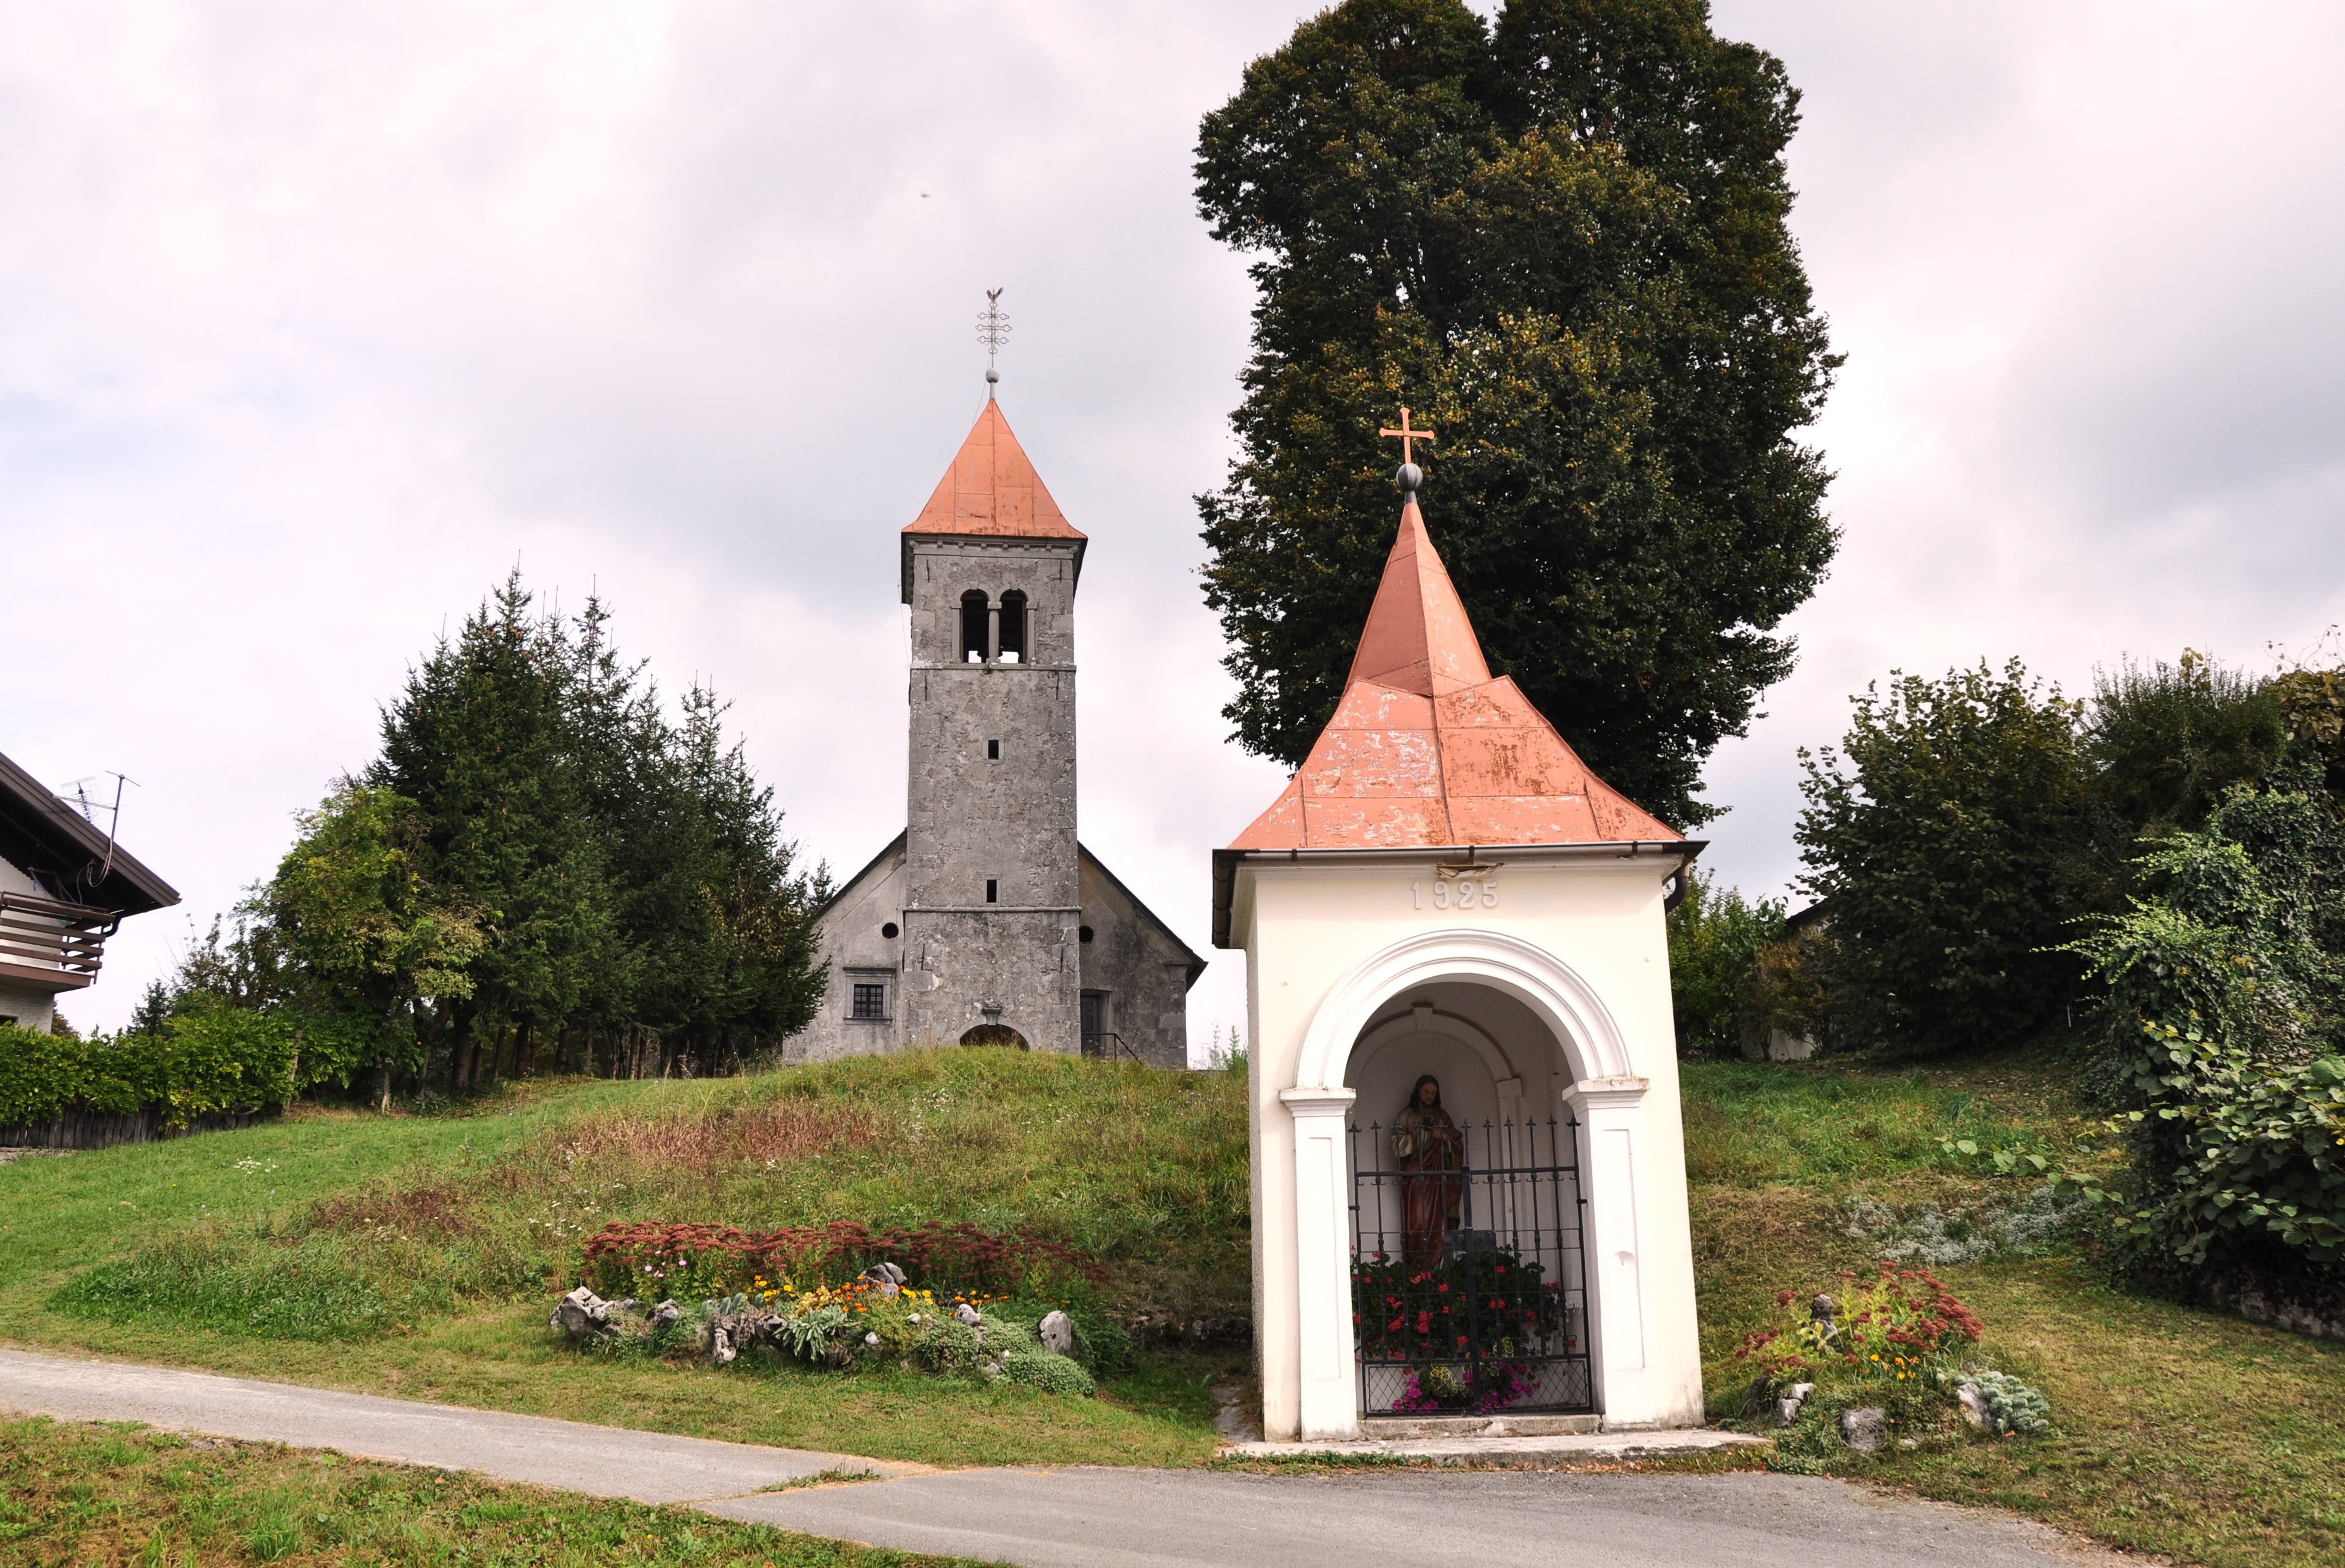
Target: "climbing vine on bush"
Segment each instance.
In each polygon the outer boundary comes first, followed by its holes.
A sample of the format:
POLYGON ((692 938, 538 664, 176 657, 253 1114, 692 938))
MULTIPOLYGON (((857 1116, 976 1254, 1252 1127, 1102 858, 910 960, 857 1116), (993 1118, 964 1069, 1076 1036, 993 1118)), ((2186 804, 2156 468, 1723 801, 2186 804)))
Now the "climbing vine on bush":
POLYGON ((2135 1147, 2131 1184, 2116 1197, 2116 1229, 2145 1267, 2192 1274, 2231 1261, 2345 1266, 2345 830, 2318 767, 2283 771, 2269 786, 2234 789, 2198 832, 2172 834, 2139 860, 2153 892, 2074 947, 2109 987, 2102 1021, 2135 1104, 2120 1118, 2135 1147))

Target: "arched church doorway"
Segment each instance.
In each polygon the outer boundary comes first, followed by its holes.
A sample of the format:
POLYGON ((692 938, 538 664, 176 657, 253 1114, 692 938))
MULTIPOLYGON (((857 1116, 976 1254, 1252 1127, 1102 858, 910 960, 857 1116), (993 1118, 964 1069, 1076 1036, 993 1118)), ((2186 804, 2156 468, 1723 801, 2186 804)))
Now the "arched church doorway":
POLYGON ((961 1036, 958 1044, 965 1046, 1006 1047, 1025 1050, 1030 1048, 1029 1042, 1018 1030, 1004 1025, 990 1024, 972 1027, 961 1036))
POLYGON ((1345 1084, 1355 1092, 1346 1136, 1350 1187, 1351 1274, 1359 1415, 1365 1418, 1591 1412, 1597 1402, 1589 1351, 1578 1123, 1549 1110, 1574 1075, 1550 1029, 1517 999, 1486 986, 1455 982, 1426 986, 1383 1007, 1357 1036, 1345 1064, 1345 1084))

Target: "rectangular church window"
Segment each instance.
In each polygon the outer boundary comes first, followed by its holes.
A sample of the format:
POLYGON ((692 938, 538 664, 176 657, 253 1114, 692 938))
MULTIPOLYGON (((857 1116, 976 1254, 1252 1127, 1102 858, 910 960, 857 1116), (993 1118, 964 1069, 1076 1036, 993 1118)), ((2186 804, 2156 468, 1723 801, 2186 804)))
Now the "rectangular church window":
POLYGON ((998 879, 989 878, 985 882, 985 903, 993 904, 998 902, 998 879))
POLYGON ((885 1017, 885 1002, 886 987, 884 982, 875 983, 857 982, 852 986, 852 1017, 859 1019, 879 1019, 885 1017))

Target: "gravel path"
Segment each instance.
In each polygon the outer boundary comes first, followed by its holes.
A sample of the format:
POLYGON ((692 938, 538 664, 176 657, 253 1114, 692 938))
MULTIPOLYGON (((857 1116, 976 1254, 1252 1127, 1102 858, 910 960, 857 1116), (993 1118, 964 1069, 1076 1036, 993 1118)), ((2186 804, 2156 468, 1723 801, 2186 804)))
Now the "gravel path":
POLYGON ((1408 1471, 1300 1475, 1078 1467, 942 1471, 825 1452, 764 1448, 137 1365, 73 1360, 0 1348, 0 1410, 84 1421, 124 1421, 450 1469, 593 1494, 697 1506, 712 1513, 834 1538, 1046 1568, 1209 1568, 1263 1563, 1290 1568, 1474 1568, 1515 1559, 1569 1568, 1739 1568, 1748 1563, 1794 1563, 1805 1568, 2041 1568, 2055 1563, 2140 1563, 2001 1515, 1889 1498, 1834 1481, 1747 1472, 1716 1475, 1408 1471), (769 1492, 760 1490, 842 1470, 873 1479, 769 1492))

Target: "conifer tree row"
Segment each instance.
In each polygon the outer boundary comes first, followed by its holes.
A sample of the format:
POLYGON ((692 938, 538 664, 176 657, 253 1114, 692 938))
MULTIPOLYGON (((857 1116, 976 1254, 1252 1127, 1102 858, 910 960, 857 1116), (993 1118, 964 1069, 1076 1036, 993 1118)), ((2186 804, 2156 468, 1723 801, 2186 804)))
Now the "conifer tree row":
POLYGON ((301 819, 301 834, 271 878, 251 891, 230 938, 215 934, 188 956, 168 998, 152 997, 141 1017, 227 1004, 275 1012, 300 1037, 303 1082, 340 1081, 387 1100, 395 1081, 462 1087, 549 1068, 632 1077, 722 1070, 772 1049, 811 1017, 824 990, 812 914, 828 892, 824 872, 799 870, 771 797, 724 730, 725 703, 696 683, 670 712, 655 682, 612 645, 607 608, 594 598, 574 620, 538 612, 516 572, 415 668, 381 717, 381 754, 301 819))

